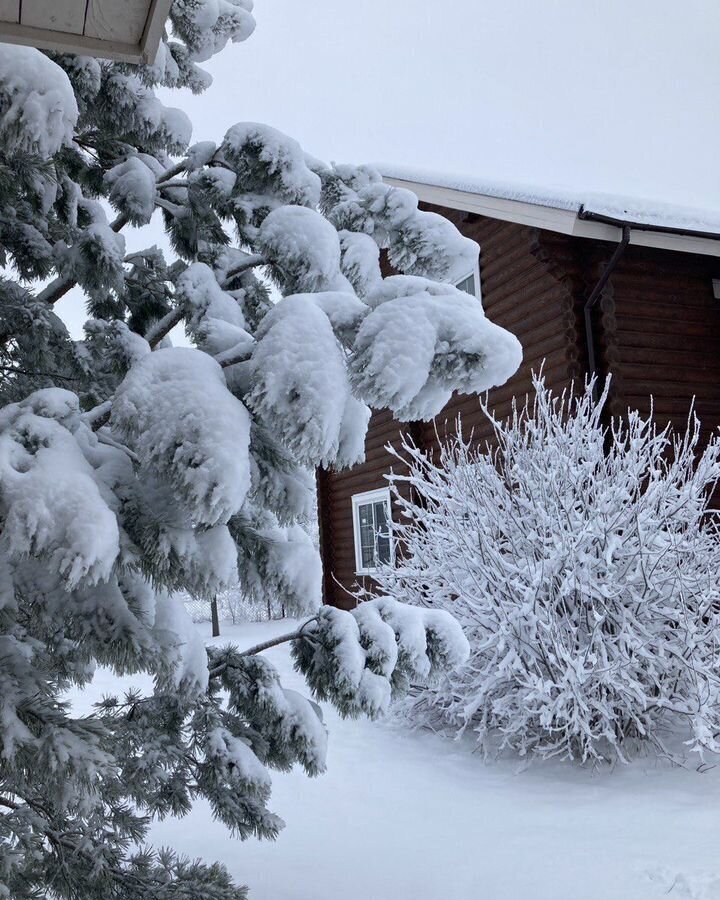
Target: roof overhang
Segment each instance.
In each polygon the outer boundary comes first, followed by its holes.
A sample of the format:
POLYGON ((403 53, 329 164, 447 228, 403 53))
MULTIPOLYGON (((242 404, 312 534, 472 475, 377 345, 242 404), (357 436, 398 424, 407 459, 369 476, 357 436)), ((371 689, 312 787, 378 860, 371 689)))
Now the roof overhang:
POLYGON ((172 0, 0 0, 0 42, 20 44, 59 52, 93 56, 131 63, 154 63, 172 0))
POLYGON ((581 207, 577 209, 568 209, 493 196, 410 180, 384 176, 383 180, 388 184, 412 190, 422 202, 476 214, 482 216, 578 237, 618 243, 622 238, 622 227, 625 223, 631 228, 630 243, 634 245, 720 257, 720 234, 713 236, 669 229, 658 230, 653 226, 637 222, 619 222, 615 224, 592 220, 591 215, 581 207))

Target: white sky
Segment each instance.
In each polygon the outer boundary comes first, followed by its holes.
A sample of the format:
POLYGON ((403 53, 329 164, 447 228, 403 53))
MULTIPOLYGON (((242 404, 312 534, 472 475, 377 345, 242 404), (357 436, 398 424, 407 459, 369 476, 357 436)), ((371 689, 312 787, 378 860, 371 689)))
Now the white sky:
POLYGON ((720 4, 712 0, 407 0, 256 0, 257 32, 245 43, 230 47, 208 66, 216 80, 209 93, 180 101, 195 123, 197 138, 219 139, 228 125, 243 120, 266 122, 296 137, 306 150, 327 161, 381 161, 483 178, 629 194, 685 204, 720 208, 720 4))
MULTIPOLYGON (((163 101, 187 110, 195 126, 194 140, 220 140, 229 126, 239 121, 265 122, 295 137, 308 152, 325 160, 343 162, 386 162, 470 177, 629 195, 720 210, 720 2, 711 0, 418 0, 256 0, 257 30, 247 42, 230 46, 207 66, 216 81, 203 96, 163 92, 163 101)), ((70 297, 57 308, 76 334, 84 318, 77 297, 70 297)), ((158 221, 128 243, 133 248, 163 239, 158 221)))

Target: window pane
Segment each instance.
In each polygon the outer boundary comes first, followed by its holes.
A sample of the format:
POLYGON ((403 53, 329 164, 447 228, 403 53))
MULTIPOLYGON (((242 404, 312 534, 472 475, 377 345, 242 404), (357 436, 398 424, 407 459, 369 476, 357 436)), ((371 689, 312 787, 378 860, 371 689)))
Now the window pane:
POLYGON ((458 289, 474 296, 476 296, 475 279, 474 273, 468 276, 464 279, 456 284, 457 289, 458 289))
POLYGON ((387 513, 387 505, 385 501, 381 501, 374 504, 377 545, 377 565, 390 563, 390 540, 387 513))
POLYGON ((375 526, 378 531, 387 531, 387 505, 385 501, 379 501, 374 504, 375 526))
POLYGON ((372 504, 366 504, 358 507, 358 514, 360 530, 360 540, 361 564, 363 568, 371 568, 375 566, 375 530, 373 518, 373 509, 372 504))
POLYGON ((390 552, 390 540, 389 535, 382 535, 378 534, 377 543, 377 555, 378 565, 390 563, 391 559, 390 552))
POLYGON ((388 500, 382 499, 356 505, 354 526, 357 533, 359 560, 359 568, 365 570, 372 570, 391 562, 391 532, 389 518, 390 514, 388 500))

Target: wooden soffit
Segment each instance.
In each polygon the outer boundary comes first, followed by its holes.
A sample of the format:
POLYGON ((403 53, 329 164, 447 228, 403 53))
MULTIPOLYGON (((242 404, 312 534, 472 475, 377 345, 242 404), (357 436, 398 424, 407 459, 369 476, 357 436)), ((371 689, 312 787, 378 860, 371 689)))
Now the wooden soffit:
POLYGON ((87 55, 127 62, 154 62, 172 0, 0 0, 0 42, 21 44, 60 52, 87 55))

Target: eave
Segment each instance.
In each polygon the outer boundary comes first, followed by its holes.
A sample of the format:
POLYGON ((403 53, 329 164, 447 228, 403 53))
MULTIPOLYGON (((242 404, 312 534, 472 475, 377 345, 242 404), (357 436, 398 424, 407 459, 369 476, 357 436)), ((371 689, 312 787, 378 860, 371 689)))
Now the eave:
POLYGON ((578 237, 619 243, 622 238, 624 225, 630 226, 630 244, 688 253, 692 253, 720 257, 720 235, 714 236, 679 229, 663 228, 639 222, 624 222, 619 220, 615 223, 594 220, 581 208, 577 210, 557 208, 540 204, 470 192, 458 189, 391 177, 383 177, 386 183, 411 190, 422 201, 430 204, 477 214, 482 216, 578 237))
POLYGON ((0 0, 0 42, 26 45, 58 52, 92 56, 130 63, 154 63, 172 0, 0 0))

